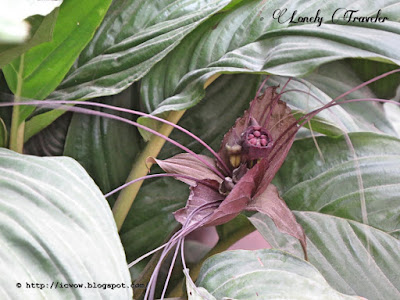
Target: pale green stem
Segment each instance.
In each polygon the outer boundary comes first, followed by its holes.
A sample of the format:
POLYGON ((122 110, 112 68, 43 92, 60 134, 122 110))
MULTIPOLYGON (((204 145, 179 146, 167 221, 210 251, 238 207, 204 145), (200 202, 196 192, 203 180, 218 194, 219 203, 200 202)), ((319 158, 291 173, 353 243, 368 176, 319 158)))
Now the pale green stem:
MULTIPOLYGON (((153 135, 148 143, 135 162, 127 179, 128 182, 140 177, 147 175, 152 163, 146 163, 146 159, 149 157, 156 157, 159 153, 165 142, 165 140, 157 136, 153 135)), ((122 190, 114 205, 112 210, 114 215, 114 217, 118 230, 120 230, 125 219, 141 186, 143 181, 139 181, 122 190)), ((176 124, 184 114, 185 110, 180 111, 173 111, 169 113, 167 120, 176 124)), ((173 127, 164 123, 158 132, 165 136, 169 136, 173 129, 173 127)))
MULTIPOLYGON (((196 280, 199 274, 201 267, 205 260, 214 255, 225 251, 236 242, 242 238, 246 236, 255 230, 254 226, 250 222, 245 225, 238 230, 231 234, 227 237, 217 243, 215 247, 210 250, 203 259, 190 269, 190 275, 194 282, 196 280)), ((185 279, 183 279, 180 283, 176 285, 172 291, 168 295, 168 297, 183 297, 182 293, 185 279)))
MULTIPOLYGON (((17 105, 13 107, 10 135, 10 141, 9 148, 14 151, 21 153, 23 152, 24 138, 24 134, 25 124, 24 119, 21 123, 20 118, 20 109, 21 107, 17 105)), ((19 68, 17 75, 17 85, 15 95, 15 102, 20 102, 21 98, 22 85, 23 81, 22 75, 24 66, 24 54, 22 54, 20 59, 20 63, 19 68)))

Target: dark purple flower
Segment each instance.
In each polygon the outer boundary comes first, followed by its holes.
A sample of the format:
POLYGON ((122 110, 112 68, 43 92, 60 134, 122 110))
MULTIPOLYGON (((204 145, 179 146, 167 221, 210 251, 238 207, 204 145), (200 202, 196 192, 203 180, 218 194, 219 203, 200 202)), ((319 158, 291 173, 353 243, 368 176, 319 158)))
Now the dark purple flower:
POLYGON ((235 124, 224 137, 218 154, 221 159, 215 161, 207 156, 199 155, 202 159, 208 161, 208 167, 195 156, 188 154, 179 154, 171 158, 163 160, 153 159, 162 169, 168 173, 191 176, 197 180, 190 180, 183 178, 177 178, 190 185, 191 192, 186 206, 174 213, 176 220, 184 225, 197 224, 196 228, 203 226, 211 226, 223 224, 231 220, 244 210, 261 212, 269 216, 280 231, 292 235, 300 241, 306 257, 306 240, 305 233, 284 201, 280 196, 276 187, 271 182, 287 155, 298 129, 298 125, 290 110, 284 102, 279 100, 279 95, 275 93, 276 87, 268 87, 264 94, 253 100, 243 117, 236 120, 235 124), (224 178, 215 173, 215 168, 226 174, 224 178), (205 207, 206 203, 215 205, 205 207), (204 209, 197 209, 203 205, 204 209))

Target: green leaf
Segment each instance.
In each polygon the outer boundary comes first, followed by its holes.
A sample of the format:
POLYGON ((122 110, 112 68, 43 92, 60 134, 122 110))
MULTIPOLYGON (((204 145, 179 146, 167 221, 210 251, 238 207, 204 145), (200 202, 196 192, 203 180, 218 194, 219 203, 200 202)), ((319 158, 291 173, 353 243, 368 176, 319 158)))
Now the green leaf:
POLYGON ((39 156, 59 156, 63 155, 66 138, 69 127, 71 121, 72 113, 68 113, 63 115, 43 130, 28 140, 24 145, 24 153, 27 154, 39 156))
MULTIPOLYGON (((349 62, 352 63, 354 59, 326 64, 320 67, 314 72, 306 76, 305 80, 309 82, 333 99, 363 83, 364 82, 389 70, 382 69, 382 73, 377 73, 366 78, 357 76, 357 72, 349 66, 349 62)), ((381 103, 365 102, 361 103, 355 103, 341 104, 340 107, 344 109, 353 119, 359 128, 359 131, 368 131, 395 135, 392 124, 386 118, 381 103)), ((349 94, 342 99, 380 98, 370 89, 375 85, 371 84, 349 94)), ((396 86, 396 73, 385 78, 375 82, 374 84, 380 85, 381 83, 385 86, 390 83, 396 86)), ((373 64, 375 62, 369 61, 364 62, 373 64)), ((347 131, 352 131, 348 126, 347 131)), ((337 122, 337 117, 333 121, 337 122)), ((332 113, 330 118, 332 121, 332 113)), ((388 65, 392 67, 396 66, 388 65)), ((398 86, 400 82, 397 82, 398 86)))
MULTIPOLYGON (((28 51, 24 54, 22 80, 23 78, 21 96, 36 99, 43 99, 49 95, 60 83, 80 53, 92 38, 94 33, 104 16, 110 4, 111 0, 93 0, 89 2, 84 2, 76 0, 64 1, 60 8, 53 35, 53 41, 38 45, 28 51)), ((11 63, 3 68, 4 73, 8 84, 11 90, 15 93, 18 79, 17 71, 21 62, 21 58, 17 58, 11 63)), ((25 119, 34 108, 30 107, 25 109, 23 116, 25 119)))
MULTIPOLYGON (((357 156, 356 160, 344 138, 316 137, 317 142, 324 158, 323 162, 313 141, 309 139, 295 141, 289 155, 274 179, 289 207, 294 210, 298 221, 304 227, 308 240, 308 253, 310 260, 323 274, 330 284, 343 293, 356 294, 372 299, 395 299, 399 297, 400 286, 394 277, 397 271, 395 262, 399 260, 400 241, 396 239, 400 230, 400 208, 399 204, 400 194, 400 156, 398 152, 400 140, 393 137, 369 133, 350 133, 350 138, 357 156), (359 187, 357 178, 360 173, 362 178, 368 221, 368 225, 362 224, 363 220, 359 187)), ((300 246, 296 240, 287 235, 280 234, 270 219, 258 214, 250 218, 253 224, 269 242, 273 246, 297 255, 302 255, 300 246)))
MULTIPOLYGON (((333 287, 339 291, 348 294, 357 294, 368 299, 396 299, 400 297, 400 284, 398 278, 398 263, 400 259, 400 241, 384 232, 375 228, 357 222, 320 213, 302 211, 304 212, 295 212, 298 221, 306 231, 308 248, 307 249, 310 262, 317 268, 329 283, 333 287)), ((301 249, 295 239, 287 235, 280 234, 268 217, 258 213, 250 218, 251 222, 267 240, 271 242, 272 246, 297 255, 302 255, 301 249)))
POLYGON ((277 250, 263 249, 264 250, 250 251, 241 250, 224 252, 211 257, 202 266, 198 280, 196 284, 200 287, 204 288, 217 299, 221 299, 225 297, 232 299, 244 299, 248 300, 255 299, 358 299, 360 298, 345 295, 338 292, 331 288, 322 275, 310 264, 296 257, 277 250))
MULTIPOLYGON (((213 16, 185 38, 168 56, 155 66, 143 80, 142 92, 146 107, 157 114, 170 110, 180 110, 193 106, 204 97, 204 89, 212 78, 222 73, 269 73, 282 76, 302 77, 324 63, 354 57, 382 61, 398 65, 400 62, 398 38, 400 27, 399 23, 389 22, 374 24, 363 23, 350 25, 324 24, 318 28, 315 24, 280 24, 272 18, 273 11, 279 7, 278 1, 246 1, 223 13, 213 16)), ((292 1, 290 6, 298 8, 298 15, 306 16, 315 15, 317 9, 323 6, 324 21, 329 22, 333 13, 337 8, 337 3, 327 3, 317 1, 308 6, 302 5, 301 1, 292 1)), ((386 1, 379 3, 370 1, 357 13, 364 16, 373 15, 377 10, 392 6, 393 1, 386 1)), ((351 5, 353 1, 343 1, 342 6, 351 5)))
MULTIPOLYGON (((69 156, 77 160, 82 165, 104 193, 107 193, 116 188, 124 183, 129 173, 135 158, 140 151, 142 147, 139 134, 134 126, 114 120, 92 115, 88 115, 75 113, 69 126, 64 149, 64 155, 69 156)), ((133 89, 129 89, 120 94, 102 99, 103 103, 115 105, 121 107, 126 107, 131 108, 137 105, 137 96, 133 89)), ((96 108, 91 109, 126 117, 131 120, 136 116, 113 112, 108 110, 96 108)), ((109 201, 111 206, 114 201, 114 197, 110 197, 109 201)))
MULTIPOLYGON (((396 69, 397 67, 392 65, 374 61, 358 60, 351 60, 351 65, 359 77, 364 81, 368 80, 374 77, 389 71, 396 69)), ((373 92, 381 98, 389 99, 394 97, 397 88, 400 84, 400 73, 395 73, 377 82, 370 84, 369 86, 373 92)))
POLYGON ((44 17, 36 15, 31 17, 27 20, 31 26, 30 31, 30 39, 24 43, 20 45, 0 45, 0 68, 4 66, 31 48, 37 45, 42 43, 51 41, 54 27, 56 22, 59 10, 55 9, 52 13, 44 17))
POLYGON ((231 1, 227 0, 203 0, 199 1, 187 0, 176 1, 166 0, 153 2, 133 0, 128 1, 118 0, 113 2, 102 24, 91 42, 82 53, 78 60, 62 83, 50 97, 60 99, 69 99, 90 98, 118 93, 145 75, 157 62, 161 60, 180 43, 182 39, 200 24, 226 6, 231 1))
MULTIPOLYGON (((289 104, 293 109, 295 114, 299 117, 331 101, 342 94, 363 83, 345 62, 340 61, 327 64, 320 67, 302 79, 293 78, 286 86, 286 91, 294 90, 295 91, 283 93, 281 99, 289 104)), ((386 118, 381 103, 363 102, 358 103, 351 103, 338 105, 321 112, 311 120, 312 130, 328 135, 335 136, 342 134, 344 130, 348 132, 367 131, 395 135, 393 128, 386 118)), ((375 94, 369 90, 367 86, 348 95, 340 100, 352 99, 373 98, 377 98, 375 94)), ((283 86, 287 83, 288 77, 272 76, 267 85, 278 85, 283 86)))
POLYGON ((353 133, 349 135, 357 156, 356 160, 343 137, 336 138, 320 137, 316 139, 325 161, 323 162, 312 139, 307 139, 296 141, 285 161, 274 180, 287 204, 292 210, 307 211, 313 211, 336 216, 347 219, 362 222, 360 195, 357 177, 360 171, 362 179, 369 225, 386 232, 392 232, 400 229, 400 208, 399 204, 400 194, 400 156, 398 150, 400 146, 400 140, 392 137, 370 133, 353 133))
POLYGON ((41 158, 18 154, 5 149, 0 149, 0 209, 2 213, 0 238, 1 242, 0 259, 3 269, 0 279, 3 297, 13 299, 64 299, 81 298, 85 299, 104 298, 132 299, 132 292, 130 288, 105 289, 101 288, 55 288, 55 284, 81 284, 85 287, 88 283, 105 284, 125 284, 129 287, 131 282, 124 253, 110 208, 100 191, 89 176, 76 162, 69 158, 41 158), (46 284, 45 288, 27 288, 27 284, 46 284), (21 283, 22 288, 16 288, 17 283, 21 283), (54 282, 54 288, 50 287, 54 282))

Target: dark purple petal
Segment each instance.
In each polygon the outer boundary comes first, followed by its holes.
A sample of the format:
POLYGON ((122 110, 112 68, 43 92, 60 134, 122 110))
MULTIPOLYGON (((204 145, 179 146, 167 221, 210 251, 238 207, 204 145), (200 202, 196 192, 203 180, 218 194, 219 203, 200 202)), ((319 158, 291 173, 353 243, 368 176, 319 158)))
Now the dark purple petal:
MULTIPOLYGON (((219 204, 225 197, 218 192, 219 184, 216 180, 205 180, 200 182, 195 185, 190 187, 191 191, 186 205, 184 208, 180 209, 174 213, 175 219, 182 224, 185 224, 187 218, 193 211, 199 207, 203 206, 208 203, 214 203, 219 204)), ((211 207, 207 209, 202 209, 200 212, 195 214, 190 221, 190 223, 196 223, 204 219, 205 217, 210 215, 215 209, 215 207, 211 207)))
POLYGON ((254 198, 250 202, 246 209, 250 211, 257 211, 261 213, 265 214, 271 218, 280 232, 286 233, 298 239, 303 249, 306 258, 307 260, 306 243, 306 237, 303 229, 301 225, 297 222, 293 213, 287 206, 284 200, 280 197, 277 189, 274 185, 270 184, 261 194, 254 198))
POLYGON ((239 180, 229 194, 225 199, 215 211, 206 225, 210 225, 211 226, 223 224, 229 221, 235 217, 246 208, 257 188, 260 182, 261 176, 263 173, 259 170, 262 165, 256 164, 252 169, 248 170, 246 174, 239 180))
MULTIPOLYGON (((224 180, 217 175, 208 167, 204 163, 200 161, 195 157, 187 153, 182 153, 184 154, 179 154, 167 159, 163 160, 156 159, 151 157, 147 159, 153 163, 157 163, 165 172, 175 174, 188 175, 199 180, 206 180, 204 179, 214 180, 220 183, 224 180)), ((215 167, 215 163, 213 159, 203 155, 197 155, 205 161, 211 165, 215 167)), ((196 182, 186 179, 180 178, 176 178, 182 181, 191 186, 195 186, 196 182)))

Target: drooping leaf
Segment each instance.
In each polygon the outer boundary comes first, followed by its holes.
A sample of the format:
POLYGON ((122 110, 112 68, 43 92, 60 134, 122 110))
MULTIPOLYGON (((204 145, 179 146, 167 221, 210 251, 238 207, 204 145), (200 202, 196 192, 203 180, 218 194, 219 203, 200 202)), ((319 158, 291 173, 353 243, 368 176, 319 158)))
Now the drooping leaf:
POLYGON ((3 269, 0 279, 3 297, 13 299, 24 298, 28 299, 43 298, 106 298, 131 299, 130 278, 124 253, 110 208, 100 191, 89 176, 76 162, 69 158, 41 158, 18 154, 5 149, 0 149, 0 186, 1 226, 0 239, 2 245, 0 259, 3 269), (93 281, 97 284, 111 283, 118 284, 124 283, 128 288, 103 289, 99 288, 83 288, 93 281), (57 282, 61 284, 82 284, 82 288, 55 288, 57 282), (46 284, 45 288, 28 288, 27 283, 46 284), (16 288, 16 283, 21 283, 21 288, 16 288))
MULTIPOLYGON (((302 211, 304 212, 294 211, 296 217, 307 233, 309 260, 321 273, 332 287, 343 293, 363 296, 368 299, 397 299, 400 295, 400 284, 398 280, 398 262, 400 258, 400 241, 384 232, 375 228, 344 218, 336 217, 321 213, 302 211)), ((303 252, 295 239, 287 235, 280 234, 270 220, 261 214, 256 214, 249 219, 264 237, 270 242, 272 246, 296 255, 301 256, 303 252)))
POLYGON ((255 299, 360 299, 360 297, 354 297, 342 294, 333 289, 326 281, 322 275, 310 264, 296 257, 277 250, 265 249, 264 250, 250 251, 240 250, 224 252, 210 257, 202 266, 196 285, 205 289, 213 296, 218 299, 222 299, 225 297, 231 299, 244 299, 248 300, 255 299))
MULTIPOLYGON (((159 61, 177 46, 184 37, 212 15, 220 10, 231 1, 204 0, 200 1, 184 0, 176 1, 166 0, 154 2, 149 1, 145 2, 136 0, 119 0, 113 2, 94 37, 84 50, 59 87, 48 97, 52 99, 69 99, 91 98, 117 94, 142 77, 159 61)), ((38 132, 55 120, 60 114, 56 112, 45 115, 39 115, 26 124, 26 132, 29 132, 29 137, 38 132)))

